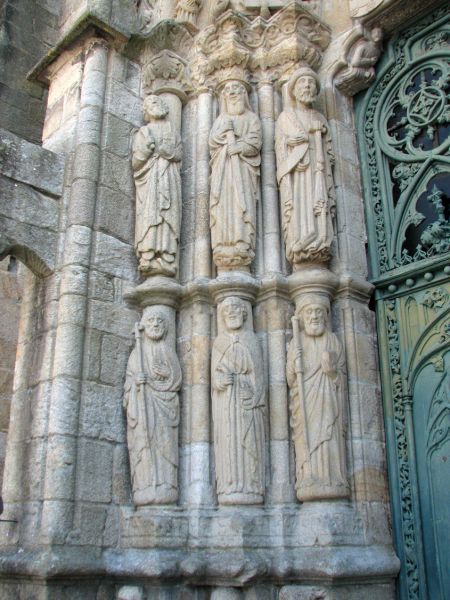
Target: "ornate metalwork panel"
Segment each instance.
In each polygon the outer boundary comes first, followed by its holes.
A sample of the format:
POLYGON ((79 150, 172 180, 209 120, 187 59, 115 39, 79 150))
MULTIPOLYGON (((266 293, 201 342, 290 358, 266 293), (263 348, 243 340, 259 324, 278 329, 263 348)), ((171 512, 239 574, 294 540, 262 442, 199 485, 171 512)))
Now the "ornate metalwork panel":
POLYGON ((371 274, 376 287, 376 304, 394 529, 397 551, 402 563, 399 590, 401 600, 446 600, 450 586, 450 442, 450 63, 450 11, 446 3, 442 8, 401 32, 390 42, 381 62, 375 84, 357 101, 358 129, 363 176, 371 274))

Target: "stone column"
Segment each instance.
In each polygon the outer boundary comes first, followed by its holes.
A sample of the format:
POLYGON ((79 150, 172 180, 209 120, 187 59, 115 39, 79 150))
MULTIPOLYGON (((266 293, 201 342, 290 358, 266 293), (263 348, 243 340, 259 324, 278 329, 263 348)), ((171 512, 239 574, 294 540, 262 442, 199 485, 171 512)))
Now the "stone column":
POLYGON ((39 287, 39 282, 35 276, 28 272, 24 284, 20 320, 20 327, 18 336, 12 399, 10 410, 11 418, 9 424, 5 457, 5 464, 3 480, 3 500, 8 506, 8 519, 20 518, 17 507, 23 499, 23 488, 22 483, 24 475, 25 464, 26 446, 29 433, 28 389, 29 385, 28 379, 30 366, 33 362, 33 335, 35 328, 35 321, 33 317, 33 308, 37 303, 37 298, 39 287))
POLYGON ((264 261, 264 275, 281 272, 280 234, 279 213, 278 188, 276 176, 276 164, 274 148, 275 117, 274 110, 274 91, 272 82, 262 80, 258 84, 259 115, 261 120, 262 132, 261 171, 262 207, 263 219, 264 261))
POLYGON ((209 221, 209 212, 210 168, 209 163, 210 159, 208 141, 212 123, 213 96, 210 88, 205 88, 200 91, 197 100, 197 165, 196 174, 197 180, 196 185, 197 189, 195 213, 196 222, 195 227, 195 246, 194 269, 194 277, 210 277, 212 261, 211 256, 211 239, 209 221))
POLYGON ((186 503, 191 506, 211 505, 213 501, 213 494, 211 478, 211 420, 210 397, 210 364, 212 309, 210 303, 210 296, 206 280, 198 280, 186 285, 184 292, 184 304, 182 310, 184 318, 190 318, 190 329, 189 333, 190 347, 190 381, 186 386, 184 399, 186 420, 183 424, 183 454, 185 478, 185 488, 183 492, 186 503))
POLYGON ((207 281, 211 276, 212 261, 211 256, 211 239, 209 223, 209 201, 210 175, 208 139, 212 123, 213 97, 210 88, 204 87, 199 92, 197 98, 196 148, 195 197, 195 233, 193 274, 194 280, 186 289, 186 298, 190 306, 191 321, 192 373, 192 384, 189 402, 190 419, 186 426, 186 434, 188 442, 187 455, 187 464, 188 480, 186 494, 187 503, 192 506, 210 504, 214 501, 211 480, 211 446, 210 374, 211 324, 211 309, 207 281))
POLYGON ((270 470, 270 479, 268 483, 268 500, 277 505, 295 500, 294 483, 292 476, 293 469, 291 464, 289 410, 288 394, 286 378, 286 349, 287 343, 286 332, 290 327, 291 303, 286 279, 280 275, 271 277, 263 278, 255 309, 255 319, 258 331, 266 331, 268 378, 268 407, 270 470))
POLYGON ((100 150, 104 99, 106 84, 108 49, 103 40, 92 40, 87 49, 80 95, 80 109, 78 118, 74 161, 75 169, 70 194, 65 235, 64 253, 62 259, 60 297, 54 354, 52 391, 49 412, 48 443, 42 515, 42 529, 45 536, 52 541, 64 541, 72 525, 77 455, 77 437, 83 363, 89 269, 95 212, 97 187, 99 178, 100 150))

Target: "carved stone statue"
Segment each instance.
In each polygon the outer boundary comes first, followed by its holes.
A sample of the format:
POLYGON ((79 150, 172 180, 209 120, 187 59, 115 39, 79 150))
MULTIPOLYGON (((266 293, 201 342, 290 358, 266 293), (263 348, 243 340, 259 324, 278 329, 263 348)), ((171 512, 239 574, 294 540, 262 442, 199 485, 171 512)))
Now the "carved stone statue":
POLYGON ((136 188, 136 214, 135 247, 139 262, 139 269, 144 276, 159 274, 175 277, 178 266, 178 248, 180 232, 181 206, 181 183, 180 170, 182 151, 180 136, 175 130, 168 117, 168 110, 164 102, 159 96, 151 95, 144 100, 144 116, 147 124, 140 128, 134 137, 132 152, 132 165, 136 188))
POLYGON ((154 14, 155 12, 155 6, 156 0, 135 0, 138 19, 138 24, 140 33, 145 34, 149 32, 157 20, 158 16, 154 14))
POLYGON ((265 482, 264 477, 265 469, 264 460, 265 438, 265 388, 262 367, 262 359, 257 339, 253 331, 246 327, 247 313, 246 303, 238 297, 229 297, 218 306, 219 334, 214 343, 212 351, 212 411, 214 427, 214 447, 218 498, 220 504, 251 504, 263 502, 265 482))
POLYGON ((348 497, 348 489, 346 471, 344 418, 345 394, 345 362, 341 345, 336 335, 332 333, 329 322, 330 304, 328 298, 319 294, 306 293, 297 302, 296 315, 293 319, 294 336, 289 346, 287 360, 287 378, 290 391, 290 409, 296 460, 296 489, 298 499, 302 501, 317 499, 348 497))
POLYGON ((221 108, 219 116, 214 123, 210 135, 211 165, 210 222, 214 263, 220 268, 228 269, 239 268, 248 268, 255 254, 256 228, 256 205, 257 201, 260 159, 260 152, 262 141, 261 126, 258 117, 251 111, 246 90, 241 81, 233 80, 225 84, 220 95, 221 108))
POLYGON ((338 88, 346 94, 353 95, 366 88, 370 85, 375 78, 375 66, 381 54, 381 49, 383 34, 381 27, 373 27, 370 32, 365 32, 365 37, 361 37, 351 48, 347 56, 348 67, 342 70, 336 78, 335 83, 338 88))
POLYGON ((330 248, 333 238, 333 218, 335 210, 335 192, 332 174, 333 157, 327 121, 324 116, 311 107, 319 92, 319 82, 316 74, 308 66, 297 70, 291 77, 288 83, 288 91, 295 104, 295 108, 288 108, 281 113, 276 123, 275 144, 277 163, 277 178, 279 183, 283 231, 287 258, 294 265, 294 271, 299 263, 310 262, 326 262, 330 257, 330 248))
POLYGON ((141 323, 135 327, 136 345, 129 358, 125 385, 124 404, 127 414, 127 436, 130 459, 133 499, 136 506, 171 503, 177 501, 178 443, 179 406, 178 392, 181 386, 181 369, 176 353, 167 339, 169 326, 168 317, 157 307, 150 307, 145 310, 141 323))
POLYGON ((200 10, 202 4, 202 0, 177 0, 176 11, 176 19, 181 22, 189 23, 194 25, 196 24, 197 16, 200 10))

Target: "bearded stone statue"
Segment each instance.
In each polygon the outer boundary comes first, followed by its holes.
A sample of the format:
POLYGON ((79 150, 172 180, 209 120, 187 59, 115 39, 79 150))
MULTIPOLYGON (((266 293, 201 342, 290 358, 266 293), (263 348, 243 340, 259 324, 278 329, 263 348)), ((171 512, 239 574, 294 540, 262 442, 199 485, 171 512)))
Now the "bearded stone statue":
POLYGON ((136 345, 131 354, 128 362, 125 386, 124 403, 127 414, 127 437, 130 459, 133 499, 136 506, 172 503, 176 501, 178 496, 178 443, 179 403, 178 392, 181 386, 181 369, 175 350, 167 339, 169 326, 168 317, 157 307, 150 307, 145 309, 141 322, 136 328, 136 345))
POLYGON ((229 297, 218 306, 219 322, 219 334, 214 343, 212 353, 212 409, 214 429, 214 447, 218 498, 220 504, 254 504, 263 502, 265 484, 264 477, 265 427, 264 423, 265 407, 265 389, 262 368, 262 358, 256 336, 246 325, 248 315, 246 303, 238 297, 229 297))
POLYGON ((225 84, 220 94, 221 109, 220 114, 214 123, 210 134, 211 168, 210 219, 213 259, 219 269, 247 269, 255 256, 256 230, 256 208, 258 193, 260 158, 260 152, 262 141, 261 127, 259 119, 250 109, 246 88, 240 81, 232 80, 225 84))
POLYGON ((330 248, 334 237, 333 218, 335 211, 335 192, 332 174, 332 165, 334 161, 328 124, 324 116, 311 107, 319 92, 319 81, 316 74, 307 66, 296 71, 291 77, 288 83, 288 92, 296 108, 288 108, 281 113, 276 123, 275 142, 277 165, 277 178, 279 183, 283 232, 287 256, 295 271, 300 263, 326 263, 330 257, 330 248))
POLYGON ((287 365, 287 379, 290 390, 290 403, 291 423, 295 448, 296 470, 296 489, 298 499, 302 501, 318 499, 348 497, 348 489, 346 471, 344 417, 345 405, 345 361, 341 344, 335 334, 331 331, 329 322, 330 304, 328 298, 319 294, 306 293, 297 301, 296 316, 293 320, 294 336, 288 348, 287 365))

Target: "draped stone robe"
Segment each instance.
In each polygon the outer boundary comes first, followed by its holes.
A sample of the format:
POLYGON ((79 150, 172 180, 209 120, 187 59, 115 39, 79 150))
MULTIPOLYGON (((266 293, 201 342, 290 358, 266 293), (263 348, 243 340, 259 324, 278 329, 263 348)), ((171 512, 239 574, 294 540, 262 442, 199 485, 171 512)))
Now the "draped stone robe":
POLYGON ((210 219, 213 254, 216 265, 224 267, 245 266, 250 264, 255 254, 256 232, 256 206, 257 202, 260 159, 260 151, 262 143, 260 120, 253 112, 246 110, 243 114, 231 116, 225 113, 220 115, 214 123, 210 135, 209 142, 211 153, 211 170, 210 219), (231 119, 233 126, 235 143, 243 142, 243 151, 233 156, 228 156, 227 151, 230 139, 228 125, 231 119))
POLYGON ((335 211, 335 192, 332 174, 333 156, 327 121, 322 114, 311 108, 286 110, 281 113, 276 123, 275 144, 277 163, 277 178, 279 183, 283 231, 287 258, 293 265, 303 262, 326 262, 330 257, 330 248, 334 234, 332 219, 335 211), (288 145, 288 139, 302 134, 307 135, 307 140, 294 146, 288 145), (322 133, 315 134, 310 131, 314 123, 320 123, 324 126, 322 133))
POLYGON ((344 404, 345 396, 345 361, 341 344, 335 335, 329 331, 320 336, 308 336, 302 330, 300 337, 302 347, 303 381, 301 391, 295 370, 295 348, 294 341, 290 342, 287 359, 287 379, 290 390, 290 410, 296 461, 296 484, 297 496, 301 500, 342 497, 348 496, 345 454, 344 404), (322 364, 324 353, 328 353, 334 368, 335 374, 325 373, 322 364), (301 403, 303 397, 304 413, 301 403), (306 413, 306 424, 304 417, 306 413))
POLYGON ((139 384, 135 381, 140 374, 140 362, 137 352, 137 347, 133 349, 128 362, 125 386, 124 404, 127 411, 127 436, 129 451, 134 505, 145 505, 155 503, 168 503, 177 501, 179 400, 178 393, 181 386, 181 369, 175 352, 165 340, 151 341, 144 337, 142 341, 143 367, 147 380, 145 384, 139 384), (164 372, 164 376, 159 380, 152 375, 153 367, 157 364, 164 372))
POLYGON ((179 135, 173 128, 169 120, 165 118, 156 120, 140 128, 134 137, 132 162, 136 189, 136 213, 135 246, 140 262, 139 268, 143 273, 150 274, 162 273, 171 276, 176 275, 178 258, 177 256, 180 233, 181 209, 181 187, 180 164, 182 156, 182 147, 179 135), (153 153, 149 149, 150 142, 156 144, 153 153))
POLYGON ((263 501, 264 483, 265 428, 264 423, 265 407, 264 386, 261 366, 262 359, 257 340, 253 332, 242 331, 234 334, 222 333, 215 340, 212 352, 212 408, 214 428, 214 441, 217 490, 220 504, 259 503, 263 501), (228 373, 233 373, 233 384, 225 385, 224 375, 228 373))

